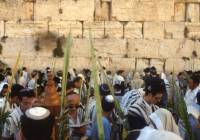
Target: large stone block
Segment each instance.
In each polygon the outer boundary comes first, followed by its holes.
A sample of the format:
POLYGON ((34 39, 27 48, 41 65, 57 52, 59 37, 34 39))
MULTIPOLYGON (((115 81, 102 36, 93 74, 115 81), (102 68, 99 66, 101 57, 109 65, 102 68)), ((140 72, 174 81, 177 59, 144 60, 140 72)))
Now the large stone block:
POLYGON ((175 3, 175 21, 185 21, 186 15, 185 16, 186 11, 185 13, 186 7, 185 3, 175 3))
POLYGON ((117 58, 121 58, 125 57, 125 56, 127 52, 126 43, 128 42, 124 39, 95 39, 94 42, 94 46, 97 50, 97 55, 103 57, 117 58))
POLYGON ((67 36, 67 34, 71 31, 73 37, 82 37, 82 26, 81 22, 77 21, 53 21, 49 23, 49 30, 52 32, 56 33, 60 35, 64 35, 67 36))
POLYGON ((41 32, 47 32, 48 28, 47 30, 47 22, 43 21, 33 22, 35 21, 25 21, 18 23, 20 22, 8 21, 10 22, 6 22, 6 35, 9 37, 19 37, 19 38, 27 36, 31 36, 41 32))
POLYGON ((200 12, 200 5, 197 3, 198 4, 194 3, 189 3, 187 6, 186 21, 191 22, 199 22, 200 12))
POLYGON ((94 17, 94 0, 76 0, 78 1, 70 0, 63 0, 65 1, 61 1, 60 6, 62 10, 62 14, 60 14, 60 19, 63 20, 73 20, 86 21, 84 20, 89 21, 93 21, 94 17))
POLYGON ((191 60, 184 60, 180 58, 169 58, 171 59, 167 59, 166 62, 165 70, 168 72, 173 72, 174 69, 175 73, 177 73, 184 70, 190 70, 192 69, 192 65, 190 61, 191 60))
POLYGON ((124 33, 125 31, 124 35, 125 33, 125 38, 142 38, 143 37, 142 30, 142 23, 136 22, 128 22, 126 26, 125 24, 125 29, 124 33))
POLYGON ((36 0, 35 4, 34 15, 34 19, 37 20, 48 20, 46 19, 53 20, 58 20, 56 21, 60 20, 59 7, 60 1, 58 0, 52 0, 48 1, 40 0, 36 0))
POLYGON ((24 2, 21 0, 10 0, 8 1, 0 1, 0 20, 31 20, 33 16, 33 3, 31 2, 24 2))
POLYGON ((3 48, 2 51, 2 55, 5 57, 13 57, 15 60, 17 56, 19 51, 21 50, 21 52, 22 56, 27 57, 36 56, 36 53, 33 46, 34 44, 33 39, 31 38, 7 38, 6 41, 6 43, 2 43, 3 48))
POLYGON ((123 35, 123 26, 120 22, 114 21, 105 21, 105 36, 111 38, 121 38, 123 35))
POLYGON ((90 58, 80 57, 72 57, 74 58, 70 58, 70 65, 69 63, 70 68, 72 68, 81 69, 81 70, 85 68, 91 68, 91 62, 90 58))
POLYGON ((70 53, 71 57, 77 58, 75 57, 85 57, 87 58, 91 56, 90 46, 89 41, 88 39, 73 39, 73 45, 71 49, 71 55, 70 53))
POLYGON ((104 21, 109 20, 110 16, 110 11, 111 13, 110 8, 110 2, 108 1, 95 0, 95 14, 94 12, 95 16, 95 21, 104 21))
POLYGON ((140 59, 136 59, 137 63, 136 61, 136 69, 134 70, 138 71, 142 71, 142 73, 144 69, 150 66, 150 61, 151 60, 142 58, 140 59))
POLYGON ((155 0, 157 8, 158 20, 163 21, 172 21, 174 17, 174 0, 155 0))
POLYGON ((110 65, 110 69, 115 70, 115 71, 120 69, 127 70, 134 70, 135 68, 135 59, 133 58, 111 58, 110 65))
POLYGON ((144 30, 143 28, 144 32, 144 38, 153 39, 163 39, 164 37, 164 22, 144 22, 144 30))
POLYGON ((200 0, 175 0, 175 2, 180 3, 178 2, 183 3, 200 3, 200 0))
POLYGON ((139 39, 128 39, 128 56, 130 57, 134 57, 138 58, 136 57, 142 58, 140 57, 149 58, 158 58, 159 56, 159 49, 160 43, 159 45, 159 40, 155 40, 139 39))
POLYGON ((181 39, 184 38, 185 30, 185 23, 183 22, 166 22, 165 25, 165 38, 181 39))
POLYGON ((150 61, 150 65, 153 66, 155 66, 157 70, 160 74, 161 71, 162 73, 164 69, 163 70, 164 66, 163 68, 164 64, 164 60, 160 59, 151 59, 150 61))
POLYGON ((162 58, 176 58, 176 57, 180 58, 185 57, 190 58, 192 55, 192 53, 194 49, 194 41, 190 40, 180 40, 164 39, 166 40, 161 40, 160 42, 159 53, 159 57, 162 58))
POLYGON ((84 22, 84 31, 83 36, 89 38, 89 32, 91 31, 93 39, 94 38, 103 38, 104 36, 105 22, 103 21, 96 21, 94 22, 84 22))
POLYGON ((200 24, 198 23, 186 23, 186 32, 185 32, 187 37, 191 39, 200 39, 200 24))
POLYGON ((1 38, 4 34, 4 21, 0 21, 0 36, 1 38))
POLYGON ((196 51, 197 57, 198 58, 200 58, 200 41, 198 40, 195 41, 194 49, 192 50, 196 51))
POLYGON ((167 0, 169 1, 163 0, 138 1, 128 0, 114 0, 112 3, 112 18, 117 20, 124 21, 166 21, 171 21, 174 14, 174 0, 167 0))

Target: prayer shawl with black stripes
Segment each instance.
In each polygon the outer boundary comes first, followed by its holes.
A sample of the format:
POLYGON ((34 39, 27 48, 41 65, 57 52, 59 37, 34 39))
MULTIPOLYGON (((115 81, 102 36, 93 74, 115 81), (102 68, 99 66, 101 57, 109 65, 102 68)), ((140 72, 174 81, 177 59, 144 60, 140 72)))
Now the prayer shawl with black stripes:
POLYGON ((128 115, 134 116, 141 117, 144 119, 146 124, 148 125, 152 124, 152 122, 149 116, 152 114, 150 113, 152 113, 159 108, 158 106, 154 105, 150 105, 142 98, 141 98, 137 100, 133 105, 129 106, 128 111, 128 115))
POLYGON ((139 90, 134 89, 132 90, 127 92, 122 98, 121 103, 121 108, 123 109, 125 116, 127 114, 127 110, 129 107, 130 106, 134 104, 139 98, 142 98, 142 95, 139 90))

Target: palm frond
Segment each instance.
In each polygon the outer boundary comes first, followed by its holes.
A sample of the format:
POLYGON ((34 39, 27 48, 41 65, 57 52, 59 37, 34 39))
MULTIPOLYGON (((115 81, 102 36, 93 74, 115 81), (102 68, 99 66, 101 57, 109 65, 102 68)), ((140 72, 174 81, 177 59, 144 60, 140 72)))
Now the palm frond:
POLYGON ((97 68, 96 58, 93 44, 91 32, 89 32, 89 37, 91 52, 92 69, 92 78, 94 81, 94 92, 96 100, 96 110, 97 116, 96 114, 97 118, 96 117, 97 121, 98 131, 98 136, 99 140, 104 140, 104 130, 102 122, 102 110, 101 99, 99 94, 99 90, 97 78, 98 77, 97 68))
POLYGON ((67 77, 69 65, 70 53, 70 49, 72 45, 72 39, 71 32, 68 34, 67 41, 64 53, 64 58, 63 71, 62 84, 61 99, 61 104, 60 119, 59 134, 59 140, 64 140, 65 126, 65 121, 63 120, 65 115, 64 114, 66 101, 65 103, 66 90, 67 82, 67 77))
POLYGON ((173 92, 174 98, 173 100, 175 100, 174 103, 174 110, 178 110, 178 114, 183 123, 186 133, 187 136, 189 140, 195 140, 192 131, 189 121, 189 117, 187 112, 187 108, 183 97, 181 93, 180 88, 176 85, 175 78, 175 71, 173 68, 173 76, 172 80, 173 88, 174 94, 173 92))

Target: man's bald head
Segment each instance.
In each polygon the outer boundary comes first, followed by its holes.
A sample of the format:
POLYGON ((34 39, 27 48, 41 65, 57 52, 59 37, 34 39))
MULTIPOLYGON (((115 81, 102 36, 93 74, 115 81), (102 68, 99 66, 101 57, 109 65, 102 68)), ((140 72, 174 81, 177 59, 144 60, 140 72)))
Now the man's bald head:
POLYGON ((78 94, 74 92, 72 93, 67 95, 67 103, 69 104, 74 103, 78 103, 79 105, 80 101, 80 97, 79 94, 78 94))

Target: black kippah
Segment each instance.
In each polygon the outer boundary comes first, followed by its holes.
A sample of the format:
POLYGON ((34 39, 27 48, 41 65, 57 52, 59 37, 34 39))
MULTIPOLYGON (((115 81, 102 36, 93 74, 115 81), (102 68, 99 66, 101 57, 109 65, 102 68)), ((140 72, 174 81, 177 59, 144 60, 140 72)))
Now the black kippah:
POLYGON ((110 90, 108 85, 106 84, 101 84, 99 88, 99 91, 101 96, 105 96, 110 94, 110 90))

